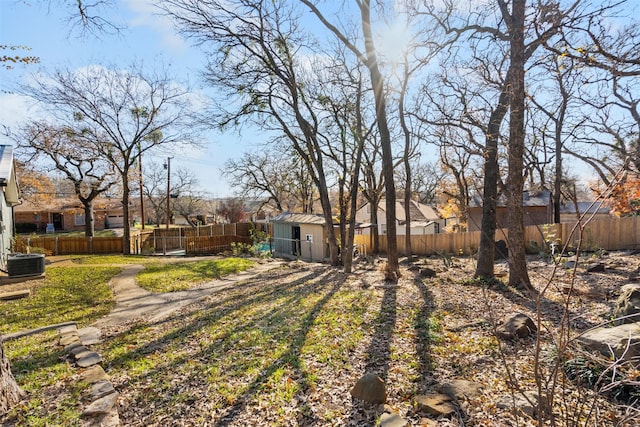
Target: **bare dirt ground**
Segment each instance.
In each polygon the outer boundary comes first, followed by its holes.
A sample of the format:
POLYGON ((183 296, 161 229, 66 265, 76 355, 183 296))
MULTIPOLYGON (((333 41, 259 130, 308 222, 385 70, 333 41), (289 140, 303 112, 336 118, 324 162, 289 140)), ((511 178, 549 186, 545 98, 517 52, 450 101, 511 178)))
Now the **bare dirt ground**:
MULTIPOLYGON (((365 293, 370 302, 366 316, 371 324, 355 349, 348 354, 344 369, 338 370, 311 358, 304 362, 321 380, 316 387, 301 391, 290 401, 275 408, 247 399, 217 411, 211 408, 210 390, 204 390, 201 384, 184 381, 179 390, 200 397, 185 406, 177 405, 165 415, 150 414, 141 397, 149 391, 125 375, 115 373, 113 380, 121 398, 121 418, 124 425, 161 425, 171 418, 170 425, 202 425, 202 413, 211 414, 210 425, 285 425, 316 426, 331 425, 366 426, 378 423, 383 412, 396 414, 412 425, 465 426, 495 426, 538 425, 535 420, 501 407, 498 402, 501 397, 537 389, 535 367, 538 362, 538 378, 544 389, 554 387, 556 426, 639 426, 640 420, 637 410, 621 404, 580 386, 553 372, 556 348, 553 343, 560 340, 562 320, 568 315, 571 337, 610 320, 614 301, 621 286, 636 280, 640 271, 640 256, 616 251, 610 254, 590 254, 581 258, 575 267, 569 261, 576 258, 563 258, 554 263, 536 256, 529 259, 530 277, 537 289, 545 291, 538 305, 528 296, 499 284, 484 286, 471 280, 476 262, 470 257, 454 257, 450 261, 437 257, 418 260, 416 265, 436 270, 436 278, 420 278, 420 271, 411 271, 403 264, 403 275, 397 286, 384 283, 377 261, 359 263, 354 274, 346 275, 327 265, 295 263, 257 277, 243 292, 249 293, 265 287, 283 285, 299 276, 330 277, 341 282, 341 288, 365 293), (444 417, 417 410, 413 399, 418 394, 436 392, 441 385, 455 379, 466 379, 483 386, 481 394, 471 399, 459 402, 459 410, 452 416, 444 417), (539 359, 535 359, 536 342, 534 338, 504 343, 495 338, 494 329, 502 317, 521 312, 536 320, 540 312, 541 326, 539 359), (361 375, 367 372, 379 373, 387 386, 387 405, 371 405, 352 398, 349 391, 361 375), (415 320, 421 316, 429 323, 422 331, 429 329, 434 336, 419 338, 415 320), (605 272, 587 273, 586 267, 595 262, 604 264, 605 272)), ((182 314, 204 309, 216 299, 215 295, 182 310, 182 314)), ((130 325, 119 325, 105 331, 107 337, 121 335, 130 325)), ((497 275, 506 280, 508 265, 500 261, 496 266, 497 275)), ((158 327, 170 329, 175 327, 175 322, 170 319, 158 327)), ((177 375, 163 380, 169 382, 185 380, 177 375)))

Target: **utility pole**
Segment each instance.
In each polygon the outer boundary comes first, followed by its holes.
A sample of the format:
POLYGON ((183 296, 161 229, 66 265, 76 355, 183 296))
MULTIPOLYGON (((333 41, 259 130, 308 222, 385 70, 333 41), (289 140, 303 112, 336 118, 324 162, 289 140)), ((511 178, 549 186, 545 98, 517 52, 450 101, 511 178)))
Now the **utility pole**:
POLYGON ((141 147, 139 142, 138 144, 139 154, 138 158, 139 166, 139 179, 140 201, 140 210, 142 226, 141 227, 143 231, 145 228, 145 221, 144 204, 143 181, 142 164, 141 147))
POLYGON ((165 164, 167 171, 167 193, 166 198, 167 196, 166 222, 166 226, 167 230, 169 229, 170 221, 170 161, 173 157, 167 157, 167 163, 165 164))

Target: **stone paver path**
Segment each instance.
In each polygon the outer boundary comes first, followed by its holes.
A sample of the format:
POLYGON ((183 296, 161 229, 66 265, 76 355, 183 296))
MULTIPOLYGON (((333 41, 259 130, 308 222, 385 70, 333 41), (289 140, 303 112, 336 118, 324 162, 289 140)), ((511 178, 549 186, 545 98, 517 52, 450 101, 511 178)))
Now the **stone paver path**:
POLYGON ((153 293, 138 286, 135 282, 135 275, 145 267, 138 265, 126 265, 121 274, 111 279, 110 283, 115 295, 116 306, 108 315, 95 322, 92 326, 99 327, 118 325, 137 318, 143 318, 148 321, 155 322, 163 319, 172 313, 207 296, 282 265, 283 261, 272 261, 265 263, 259 264, 245 271, 205 283, 193 289, 168 293, 153 293))

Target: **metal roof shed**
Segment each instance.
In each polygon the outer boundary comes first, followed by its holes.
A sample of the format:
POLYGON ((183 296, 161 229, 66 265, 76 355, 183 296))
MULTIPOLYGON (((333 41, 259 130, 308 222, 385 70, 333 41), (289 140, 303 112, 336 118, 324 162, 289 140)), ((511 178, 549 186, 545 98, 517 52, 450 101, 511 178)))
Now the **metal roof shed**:
POLYGON ((299 258, 308 261, 322 261, 328 257, 329 253, 325 227, 325 221, 323 216, 314 214, 306 214, 285 212, 272 219, 273 227, 274 255, 278 256, 299 258))

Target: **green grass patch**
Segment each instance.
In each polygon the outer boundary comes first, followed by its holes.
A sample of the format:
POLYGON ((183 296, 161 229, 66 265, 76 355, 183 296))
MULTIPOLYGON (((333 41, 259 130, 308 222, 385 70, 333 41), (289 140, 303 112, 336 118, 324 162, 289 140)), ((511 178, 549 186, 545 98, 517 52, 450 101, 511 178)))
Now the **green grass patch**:
POLYGON ((62 348, 57 345, 58 337, 56 331, 30 336, 4 343, 5 349, 12 365, 12 371, 20 387, 27 393, 29 399, 10 410, 0 421, 3 425, 30 426, 35 427, 80 425, 79 418, 82 410, 81 399, 81 392, 87 385, 73 380, 72 375, 76 373, 76 369, 65 360, 62 348))
POLYGON ((4 334, 21 330, 34 328, 62 322, 75 321, 82 325, 88 324, 109 313, 114 304, 113 294, 107 283, 111 278, 119 273, 122 269, 114 267, 58 267, 47 269, 47 275, 43 282, 32 289, 32 295, 27 298, 0 302, 0 318, 4 319, 0 327, 0 333, 4 334))
POLYGON ((96 265, 108 264, 115 265, 138 264, 144 265, 157 263, 157 260, 149 256, 133 255, 73 255, 71 259, 75 264, 96 265))
POLYGON ((190 287, 237 272, 243 271, 254 265, 254 262, 243 258, 237 258, 231 257, 229 258, 179 263, 165 264, 158 263, 148 264, 136 277, 136 281, 138 285, 152 292, 171 292, 189 289, 190 287))

